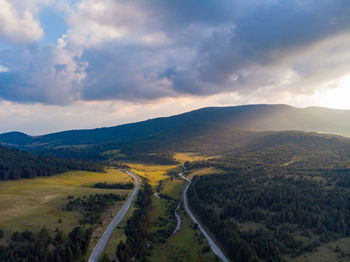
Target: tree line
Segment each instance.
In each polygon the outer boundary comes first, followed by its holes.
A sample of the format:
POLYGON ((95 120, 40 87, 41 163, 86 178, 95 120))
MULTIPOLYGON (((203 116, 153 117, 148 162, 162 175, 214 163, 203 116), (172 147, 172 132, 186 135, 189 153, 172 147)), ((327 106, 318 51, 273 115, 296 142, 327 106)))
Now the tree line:
POLYGON ((24 178, 32 178, 40 176, 51 176, 56 174, 65 172, 73 170, 83 170, 90 171, 103 172, 103 167, 99 164, 92 162, 78 160, 66 159, 62 159, 51 156, 36 155, 23 151, 16 149, 9 149, 0 145, 0 180, 14 180, 24 178))
POLYGON ((134 184, 130 182, 131 183, 112 183, 108 184, 107 182, 99 182, 101 183, 97 183, 92 186, 93 188, 106 189, 124 189, 129 190, 133 188, 134 186, 134 184))

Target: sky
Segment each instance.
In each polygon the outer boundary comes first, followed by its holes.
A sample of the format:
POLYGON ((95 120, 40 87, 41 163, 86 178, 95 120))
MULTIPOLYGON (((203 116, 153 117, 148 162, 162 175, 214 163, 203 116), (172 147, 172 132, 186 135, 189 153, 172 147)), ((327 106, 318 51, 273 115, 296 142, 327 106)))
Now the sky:
POLYGON ((350 110, 350 0, 146 0, 0 0, 0 132, 19 131, 34 135, 64 130, 110 126, 162 116, 168 116, 207 106, 224 106, 265 103, 274 104, 288 104, 299 107, 320 106, 350 110))

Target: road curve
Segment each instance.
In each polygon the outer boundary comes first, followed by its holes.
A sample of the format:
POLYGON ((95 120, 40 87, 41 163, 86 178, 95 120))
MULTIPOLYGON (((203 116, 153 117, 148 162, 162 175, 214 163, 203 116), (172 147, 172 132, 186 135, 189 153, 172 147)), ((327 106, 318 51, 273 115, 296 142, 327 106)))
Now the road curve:
POLYGON ((191 182, 187 177, 183 176, 183 175, 182 171, 179 175, 182 179, 186 180, 188 183, 183 193, 184 202, 184 206, 186 211, 189 215, 194 223, 198 224, 198 226, 200 230, 207 239, 210 246, 213 252, 224 262, 229 262, 229 261, 224 254, 205 230, 193 214, 189 207, 187 197, 187 191, 191 182))
POLYGON ((115 227, 119 224, 130 207, 133 200, 137 194, 138 191, 140 187, 140 182, 137 176, 128 170, 120 169, 120 170, 129 175, 132 176, 136 183, 135 189, 134 190, 131 195, 118 212, 106 229, 103 234, 100 238, 95 247, 88 261, 89 262, 97 262, 108 241, 112 234, 115 227))

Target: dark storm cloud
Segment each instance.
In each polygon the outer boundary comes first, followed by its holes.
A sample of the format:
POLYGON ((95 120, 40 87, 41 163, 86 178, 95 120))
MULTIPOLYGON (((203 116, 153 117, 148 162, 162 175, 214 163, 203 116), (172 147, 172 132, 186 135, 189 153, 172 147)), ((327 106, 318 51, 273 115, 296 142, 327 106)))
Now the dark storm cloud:
POLYGON ((312 92, 314 87, 331 78, 337 78, 348 72, 349 64, 347 58, 350 51, 348 43, 341 41, 350 31, 350 2, 346 0, 293 0, 219 1, 215 0, 199 1, 180 0, 176 1, 151 0, 137 2, 134 8, 142 14, 139 24, 132 15, 132 21, 128 21, 128 16, 122 19, 125 36, 105 39, 99 34, 104 30, 108 32, 112 27, 112 35, 121 30, 112 20, 98 21, 100 28, 88 33, 89 39, 80 47, 72 41, 80 36, 68 35, 66 40, 67 46, 57 49, 28 48, 20 52, 12 50, 0 53, 0 65, 8 67, 10 72, 0 72, 0 97, 7 100, 64 104, 76 99, 89 100, 108 100, 112 99, 131 100, 153 99, 185 95, 209 95, 229 91, 253 95, 256 89, 266 88, 266 95, 277 90, 288 90, 288 92, 312 92), (74 56, 72 64, 65 63, 66 58, 56 61, 59 56, 65 57, 68 55, 74 56), (91 39, 97 42, 93 46, 89 45, 91 39), (299 86, 310 86, 308 90, 299 86), (316 47, 320 43, 326 43, 320 47, 316 47))
MULTIPOLYGON (((202 83, 211 83, 216 86, 212 92, 221 91, 225 89, 239 90, 243 88, 256 88, 264 85, 264 81, 257 85, 248 85, 244 83, 251 83, 249 78, 251 74, 250 68, 257 65, 266 66, 274 65, 291 53, 307 47, 324 39, 349 30, 350 26, 349 8, 350 4, 346 1, 273 1, 273 3, 261 4, 252 8, 248 7, 240 14, 230 20, 235 26, 234 32, 230 35, 223 35, 219 33, 204 41, 192 65, 193 71, 186 71, 187 77, 191 83, 195 82, 200 86, 206 87, 202 83), (237 81, 229 81, 231 76, 237 81), (197 73, 198 77, 192 76, 197 73)), ((180 72, 178 84, 175 88, 182 90, 183 86, 184 72, 180 72)), ((271 77, 271 81, 266 82, 273 85, 273 77, 265 74, 261 77, 271 77)), ((177 83, 176 73, 173 77, 177 83)), ((203 90, 203 93, 208 93, 208 90, 203 90)), ((328 57, 324 57, 325 62, 328 57)))
POLYGON ((153 99, 173 95, 173 91, 161 80, 165 77, 160 78, 156 73, 160 70, 161 63, 156 61, 157 57, 154 53, 158 51, 153 48, 128 47, 118 48, 113 44, 108 45, 104 45, 103 50, 99 48, 98 50, 92 49, 85 52, 79 60, 88 62, 86 70, 87 77, 82 81, 82 98, 88 100, 108 100, 112 99, 131 100, 153 99))

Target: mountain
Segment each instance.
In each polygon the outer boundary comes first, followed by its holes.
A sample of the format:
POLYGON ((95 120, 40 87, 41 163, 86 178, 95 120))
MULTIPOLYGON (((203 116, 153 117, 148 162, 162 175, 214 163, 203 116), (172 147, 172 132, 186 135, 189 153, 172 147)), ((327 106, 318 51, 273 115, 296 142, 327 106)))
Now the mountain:
POLYGON ((190 150, 199 146, 209 150, 244 142, 258 135, 263 131, 272 131, 295 130, 311 132, 334 133, 346 136, 350 135, 350 110, 337 110, 317 107, 297 108, 286 105, 243 105, 245 106, 222 107, 209 107, 169 117, 158 118, 140 122, 110 127, 87 130, 73 130, 32 137, 18 132, 5 133, 0 135, 0 144, 16 147, 27 150, 39 152, 48 150, 57 155, 79 157, 95 158, 95 152, 118 149, 128 155, 135 154, 141 151, 150 152, 160 149, 165 150, 176 150, 181 149, 190 150))
POLYGON ((34 140, 34 138, 30 136, 20 132, 14 131, 16 132, 11 132, 0 134, 1 143, 7 145, 11 145, 24 146, 33 142, 34 140))

